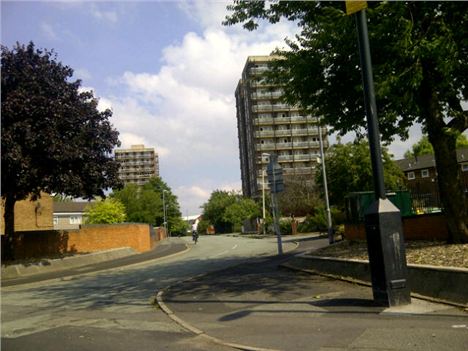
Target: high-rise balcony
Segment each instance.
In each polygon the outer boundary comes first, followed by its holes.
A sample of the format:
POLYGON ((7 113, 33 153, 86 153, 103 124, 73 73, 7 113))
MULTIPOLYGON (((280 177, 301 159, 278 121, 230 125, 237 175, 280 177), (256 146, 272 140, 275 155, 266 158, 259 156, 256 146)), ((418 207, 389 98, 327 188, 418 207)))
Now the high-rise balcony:
POLYGON ((277 99, 281 97, 283 95, 282 92, 271 92, 263 93, 255 92, 251 94, 252 99, 256 100, 259 99, 277 99))
POLYGON ((276 148, 274 143, 267 143, 263 144, 256 144, 257 150, 263 150, 261 151, 270 150, 275 150, 275 148, 276 148))
POLYGON ((275 131, 271 130, 268 130, 264 131, 256 131, 255 134, 256 137, 271 137, 275 136, 275 131))
POLYGON ((289 110, 290 108, 290 106, 286 104, 264 104, 260 105, 252 105, 252 111, 255 112, 270 111, 285 110, 289 110))
POLYGON ((269 125, 273 123, 273 118, 257 118, 253 121, 255 121, 255 125, 269 125))
POLYGON ((276 149, 280 150, 283 149, 290 149, 292 147, 292 143, 291 142, 287 142, 285 143, 276 143, 276 149))
POLYGON ((294 157, 293 155, 279 155, 278 157, 278 161, 280 162, 284 162, 288 161, 289 162, 293 161, 294 157))
POLYGON ((249 70, 250 73, 253 74, 259 74, 267 72, 269 69, 270 68, 266 66, 263 66, 259 67, 251 67, 249 70))
POLYGON ((280 130, 275 130, 275 136, 290 136, 291 134, 291 130, 286 129, 282 129, 280 130))

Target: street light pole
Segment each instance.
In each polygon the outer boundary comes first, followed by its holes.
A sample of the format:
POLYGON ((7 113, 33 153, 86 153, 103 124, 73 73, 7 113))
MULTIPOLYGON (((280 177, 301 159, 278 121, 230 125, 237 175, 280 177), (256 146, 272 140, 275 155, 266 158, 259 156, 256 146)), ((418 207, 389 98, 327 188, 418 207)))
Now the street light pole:
POLYGON ((265 202, 265 171, 262 167, 262 196, 263 220, 262 224, 263 234, 264 236, 266 233, 265 223, 266 219, 265 202))
POLYGON ((166 215, 166 211, 165 196, 165 192, 168 191, 163 189, 163 211, 164 223, 165 233, 166 231, 166 236, 168 236, 167 226, 166 215))
POLYGON ((317 125, 318 129, 319 137, 320 151, 322 166, 323 183, 327 215, 328 230, 328 234, 329 244, 334 243, 334 236, 332 224, 331 212, 329 202, 327 179, 324 151, 323 145, 322 134, 320 124, 317 125))
MULTIPOLYGON (((400 212, 397 207, 390 202, 385 193, 383 167, 380 144, 380 138, 375 97, 370 49, 368 34, 366 13, 364 8, 360 8, 356 14, 356 22, 358 34, 362 78, 364 89, 364 98, 368 127, 368 134, 373 174, 375 197, 375 201, 370 205, 365 214, 365 225, 374 300, 389 306, 397 306, 411 303, 410 291, 407 281, 408 276, 401 216, 400 212)), ((346 5, 354 5, 349 0, 346 5)))
MULTIPOLYGON (((265 170, 263 167, 263 161, 262 164, 262 195, 263 223, 263 235, 267 234, 266 233, 266 218, 265 199, 265 170)), ((264 155, 265 156, 269 157, 271 155, 267 153, 262 153, 261 157, 262 159, 264 155)))

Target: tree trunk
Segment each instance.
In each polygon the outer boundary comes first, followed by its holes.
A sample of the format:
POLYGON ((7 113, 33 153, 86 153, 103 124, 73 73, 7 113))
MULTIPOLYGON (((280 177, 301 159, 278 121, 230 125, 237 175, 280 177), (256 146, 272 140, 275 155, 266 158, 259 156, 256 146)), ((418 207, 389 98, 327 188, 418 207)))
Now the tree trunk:
POLYGON ((3 260, 7 261, 10 260, 14 260, 15 257, 14 252, 14 234, 15 230, 14 229, 15 225, 14 218, 14 208, 16 201, 15 196, 6 195, 5 200, 4 218, 5 228, 5 238, 3 252, 3 260))
POLYGON ((423 65, 424 79, 422 86, 422 91, 423 107, 422 111, 425 121, 429 140, 433 146, 436 164, 437 176, 440 198, 445 216, 448 224, 449 236, 449 242, 458 243, 468 243, 468 215, 462 181, 456 154, 456 134, 446 124, 443 118, 437 98, 437 94, 433 88, 432 82, 435 77, 433 75, 429 65, 423 65))

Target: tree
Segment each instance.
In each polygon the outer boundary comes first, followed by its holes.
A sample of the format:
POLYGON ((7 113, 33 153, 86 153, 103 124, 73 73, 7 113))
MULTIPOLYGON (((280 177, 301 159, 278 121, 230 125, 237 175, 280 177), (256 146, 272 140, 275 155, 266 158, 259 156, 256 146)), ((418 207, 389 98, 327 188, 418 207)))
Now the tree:
MULTIPOLYGON (((404 155, 405 158, 415 158, 422 155, 430 155, 434 154, 433 148, 427 136, 423 135, 421 139, 411 147, 411 149, 406 151, 404 155)), ((468 147, 468 140, 464 134, 460 134, 457 138, 456 143, 456 148, 463 148, 468 147)))
POLYGON ((240 227, 245 219, 251 219, 262 216, 259 205, 253 200, 248 198, 239 198, 238 200, 227 207, 224 212, 223 219, 227 222, 231 223, 235 227, 240 227))
POLYGON ((202 206, 203 210, 202 216, 204 220, 208 220, 212 224, 214 225, 217 233, 223 233, 228 232, 232 230, 232 223, 226 220, 224 217, 225 212, 228 207, 236 202, 241 196, 235 192, 232 192, 220 190, 216 190, 211 193, 210 197, 206 203, 202 206))
POLYGON ((168 229, 177 233, 183 231, 182 220, 178 202, 176 196, 172 194, 171 190, 167 184, 159 177, 153 177, 145 184, 141 186, 134 184, 128 184, 122 189, 114 192, 111 196, 121 201, 125 206, 128 220, 132 222, 139 222, 148 223, 154 226, 160 226, 164 223, 163 200, 163 190, 164 192, 164 202, 166 206, 166 219, 168 223, 168 229))
POLYGON ((125 207, 122 202, 114 198, 108 198, 104 200, 96 202, 90 206, 86 208, 85 214, 87 218, 86 223, 89 224, 104 224, 121 223, 125 221, 126 219, 125 207))
MULTIPOLYGON (((172 192, 171 188, 159 177, 152 177, 143 187, 143 189, 152 189, 160 194, 160 198, 164 200, 166 207, 166 218, 169 231, 173 231, 176 228, 179 233, 181 226, 180 221, 182 221, 180 207, 177 197, 172 192)), ((161 211, 159 217, 157 217, 157 225, 163 224, 164 220, 163 211, 161 211)))
POLYGON ((2 170, 1 174, 2 196, 5 208, 5 234, 7 238, 6 257, 13 260, 14 208, 16 201, 25 199, 29 196, 34 199, 40 196, 40 192, 57 193, 78 197, 91 198, 96 195, 104 196, 104 189, 119 186, 117 174, 119 165, 113 158, 111 153, 114 147, 120 145, 117 132, 108 121, 112 114, 110 110, 100 112, 97 108, 98 101, 91 92, 80 92, 81 80, 72 81, 73 70, 57 61, 54 51, 36 49, 31 41, 27 46, 17 44, 11 51, 7 47, 1 46, 1 128, 2 170))
POLYGON ((127 218, 128 222, 146 223, 150 224, 154 226, 158 225, 158 219, 162 217, 162 208, 163 206, 161 197, 159 193, 154 191, 154 190, 141 187, 131 183, 126 185, 123 189, 118 190, 111 194, 111 197, 116 199, 123 203, 126 210, 127 218))
POLYGON ((434 152, 433 148, 427 136, 423 136, 418 142, 411 147, 411 150, 407 150, 404 155, 405 158, 413 158, 424 155, 433 154, 434 152))
MULTIPOLYGON (((369 36, 371 47, 380 129, 383 139, 389 141, 396 135, 406 138, 410 126, 417 122, 422 124, 434 149, 438 175, 438 184, 452 242, 468 241, 467 207, 462 189, 455 149, 456 137, 468 128, 468 111, 464 110, 460 102, 468 100, 468 2, 368 2, 369 36)), ((258 20, 276 23, 283 18, 297 22, 302 31, 294 40, 288 40, 289 50, 275 52, 282 57, 275 62, 272 73, 268 75, 276 84, 284 84, 285 98, 289 103, 299 103, 304 109, 323 117, 322 121, 341 133, 356 131, 361 135, 366 125, 360 69, 359 53, 353 16, 345 16, 343 2, 245 2, 237 1, 227 9, 233 12, 226 18, 225 25, 243 23, 246 29, 253 30, 258 27, 258 20)))
MULTIPOLYGON (((371 161, 369 153, 369 146, 367 142, 363 140, 352 143, 332 145, 328 151, 325 158, 326 162, 327 177, 330 203, 335 205, 342 209, 344 208, 344 198, 349 192, 366 191, 373 191, 373 185, 371 161)), ((382 150, 385 184, 387 191, 401 189, 404 184, 404 175, 400 168, 393 162, 385 147, 382 150)), ((321 168, 317 172, 317 183, 323 186, 323 178, 321 168)))
POLYGON ((285 184, 284 191, 278 194, 278 205, 282 214, 288 216, 292 214, 296 216, 304 216, 313 213, 315 208, 321 201, 313 184, 311 184, 313 180, 303 176, 297 176, 285 178, 284 183, 285 184))

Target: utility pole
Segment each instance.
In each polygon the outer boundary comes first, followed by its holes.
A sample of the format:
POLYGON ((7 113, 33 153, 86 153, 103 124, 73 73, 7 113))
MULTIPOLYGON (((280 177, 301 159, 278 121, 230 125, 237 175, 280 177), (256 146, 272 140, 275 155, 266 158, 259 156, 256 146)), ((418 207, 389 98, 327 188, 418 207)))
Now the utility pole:
POLYGON ((284 187, 282 169, 278 163, 276 154, 271 154, 270 156, 269 163, 267 169, 270 190, 271 196, 271 204, 275 231, 277 238, 278 251, 278 255, 283 255, 282 245, 282 241, 280 229, 279 224, 279 214, 276 194, 283 191, 284 187))
POLYGON ((400 211, 390 201, 386 196, 384 184, 384 177, 380 143, 380 137, 374 88, 366 12, 367 2, 363 1, 346 1, 347 15, 355 13, 358 35, 362 77, 364 89, 364 98, 367 118, 369 142, 373 173, 375 200, 367 210, 365 214, 365 225, 374 300, 387 306, 399 306, 411 303, 410 290, 407 281, 407 268, 401 217, 400 211))
POLYGON ((164 226, 166 234, 166 236, 169 236, 167 228, 166 210, 165 198, 165 194, 167 190, 163 189, 162 191, 163 195, 163 210, 164 226))
MULTIPOLYGON (((262 164, 262 206, 263 224, 262 222, 263 235, 266 235, 266 218, 265 199, 265 170, 263 167, 263 161, 262 164)), ((268 153, 262 153, 261 157, 265 156, 269 157, 271 155, 268 153)))
POLYGON ((334 236, 332 224, 331 210, 330 209, 328 191, 327 181, 327 177, 324 152, 323 145, 322 134, 320 124, 317 125, 318 128, 320 148, 320 154, 322 166, 322 172, 324 191, 326 207, 327 216, 328 230, 328 234, 329 244, 334 243, 334 236))

